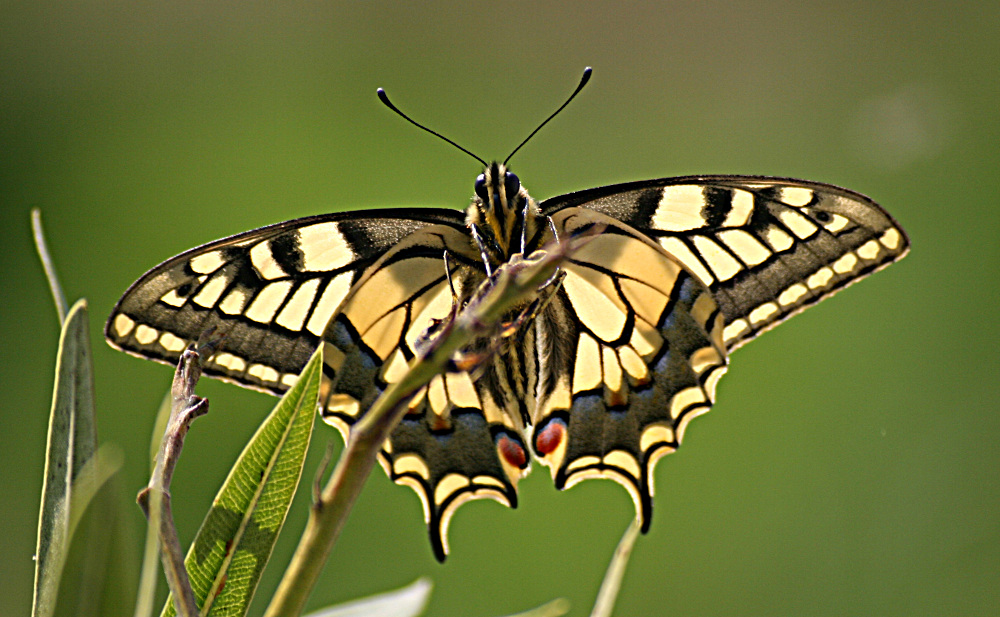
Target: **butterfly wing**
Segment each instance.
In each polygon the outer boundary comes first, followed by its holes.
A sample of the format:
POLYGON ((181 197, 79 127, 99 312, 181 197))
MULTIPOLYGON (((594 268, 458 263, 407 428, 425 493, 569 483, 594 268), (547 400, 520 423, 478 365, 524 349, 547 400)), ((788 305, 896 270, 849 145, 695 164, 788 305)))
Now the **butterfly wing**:
MULTIPOLYGON (((404 375, 417 353, 417 348, 428 329, 450 316, 454 305, 452 285, 462 299, 486 277, 478 254, 467 231, 437 224, 420 229, 397 244, 367 271, 346 299, 324 334, 324 374, 320 392, 321 415, 347 438, 352 427, 386 388, 404 375), (445 269, 450 268, 451 283, 445 269)), ((392 481, 412 487, 421 499, 435 556, 443 561, 448 550, 447 529, 451 517, 460 505, 472 499, 490 498, 516 508, 516 482, 527 471, 527 450, 520 436, 520 415, 501 407, 487 381, 462 370, 453 369, 435 377, 409 401, 407 412, 391 434, 378 458, 392 481)))
POLYGON ((194 248, 167 261, 142 276, 119 301, 106 324, 105 333, 109 344, 131 354, 173 365, 186 346, 214 326, 223 338, 217 352, 204 363, 204 374, 273 394, 281 394, 292 384, 318 344, 329 319, 362 273, 383 253, 413 231, 430 224, 464 225, 461 212, 441 209, 414 209, 321 215, 294 220, 254 230, 194 248))
POLYGON ((795 313, 904 256, 910 246, 905 233, 882 207, 863 195, 830 185, 791 179, 747 176, 696 176, 645 181, 592 189, 549 199, 541 204, 542 213, 548 214, 579 205, 619 219, 655 241, 709 287, 724 317, 724 341, 730 351, 795 313))
POLYGON ((632 496, 644 530, 648 527, 652 510, 653 471, 657 458, 678 448, 689 420, 709 410, 718 380, 726 370, 726 352, 722 339, 723 319, 708 288, 664 249, 621 222, 589 209, 571 207, 558 210, 551 218, 560 238, 570 236, 594 225, 602 225, 605 230, 573 254, 563 266, 562 288, 536 321, 540 362, 538 397, 532 442, 536 455, 552 472, 557 488, 566 488, 586 478, 607 477, 621 483, 632 496))

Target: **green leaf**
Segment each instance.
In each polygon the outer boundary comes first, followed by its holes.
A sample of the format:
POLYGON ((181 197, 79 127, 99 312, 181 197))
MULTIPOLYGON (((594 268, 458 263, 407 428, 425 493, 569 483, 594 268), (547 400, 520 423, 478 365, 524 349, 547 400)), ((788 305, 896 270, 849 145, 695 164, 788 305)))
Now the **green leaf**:
POLYGON ((105 443, 91 458, 75 483, 70 510, 69 543, 54 613, 55 617, 74 617, 78 615, 100 615, 104 617, 124 617, 135 587, 135 574, 134 543, 129 532, 128 521, 133 513, 127 508, 128 500, 124 499, 115 477, 122 466, 124 458, 120 448, 105 443))
POLYGON ((73 493, 87 464, 97 448, 93 393, 93 383, 86 300, 80 300, 72 307, 63 324, 57 355, 55 381, 49 426, 45 472, 38 528, 34 597, 32 615, 36 617, 50 617, 53 613, 70 537, 71 507, 73 493))
POLYGON ((633 520, 625 532, 617 547, 607 570, 590 617, 610 617, 614 607, 628 561, 640 529, 638 520, 633 520))
POLYGON ((345 603, 330 607, 308 614, 307 617, 416 617, 422 614, 429 600, 432 587, 431 581, 426 578, 420 578, 407 586, 396 590, 345 603))
POLYGON ((570 608, 570 602, 564 598, 557 598, 547 603, 527 611, 508 616, 511 617, 560 617, 568 612, 570 608))
MULTIPOLYGON (((318 350, 306 366, 295 385, 287 392, 247 445, 221 488, 186 557, 185 564, 202 614, 240 616, 246 613, 264 567, 271 553, 299 482, 312 431, 321 372, 322 354, 318 350)), ((176 611, 169 598, 163 612, 164 617, 173 617, 176 611)))

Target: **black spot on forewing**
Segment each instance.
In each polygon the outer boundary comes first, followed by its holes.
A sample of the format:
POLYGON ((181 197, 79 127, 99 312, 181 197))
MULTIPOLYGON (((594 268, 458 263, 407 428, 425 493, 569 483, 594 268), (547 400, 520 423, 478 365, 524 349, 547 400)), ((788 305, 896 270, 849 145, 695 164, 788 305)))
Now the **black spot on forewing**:
POLYGON ((704 187, 705 204, 702 210, 701 215, 705 222, 705 226, 712 228, 720 227, 732 209, 733 189, 710 186, 704 187))
POLYGON ((275 261, 285 273, 293 273, 302 271, 304 263, 304 256, 299 245, 299 234, 296 232, 282 234, 268 241, 268 246, 275 261))
POLYGON ((632 225, 644 229, 648 228, 652 226, 652 221, 656 211, 659 207, 662 198, 663 192, 662 188, 657 187, 644 190, 639 193, 635 203, 635 215, 632 221, 632 225))

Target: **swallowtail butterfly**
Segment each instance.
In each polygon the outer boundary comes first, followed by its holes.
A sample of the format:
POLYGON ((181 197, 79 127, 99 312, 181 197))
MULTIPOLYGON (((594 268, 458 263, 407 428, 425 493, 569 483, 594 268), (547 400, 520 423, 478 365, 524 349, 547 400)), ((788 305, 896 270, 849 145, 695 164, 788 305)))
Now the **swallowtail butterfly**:
MULTIPOLYGON (((716 175, 655 179, 586 190, 535 202, 505 163, 485 164, 466 212, 449 209, 395 209, 327 214, 270 225, 191 249, 151 269, 124 294, 105 325, 110 345, 140 357, 173 364, 187 345, 213 326, 225 335, 220 348, 204 364, 206 375, 276 395, 286 392, 318 345, 325 349, 320 413, 346 437, 377 396, 408 369, 423 334, 473 294, 490 272, 513 257, 598 226, 604 230, 563 263, 559 280, 539 290, 532 313, 475 368, 447 370, 421 390, 381 451, 380 462, 393 481, 413 487, 421 499, 435 555, 443 561, 448 549, 446 528, 457 507, 471 499, 490 498, 515 508, 517 481, 527 473, 532 457, 549 468, 559 490, 588 478, 611 478, 629 491, 645 532, 650 523, 655 462, 678 447, 690 420, 710 409, 730 352, 791 315, 900 258, 908 251, 908 237, 885 210, 863 195, 834 186, 786 178, 716 175)), ((400 113, 380 91, 383 102, 410 122, 433 133, 400 113)), ((588 70, 565 107, 590 77, 588 70)))

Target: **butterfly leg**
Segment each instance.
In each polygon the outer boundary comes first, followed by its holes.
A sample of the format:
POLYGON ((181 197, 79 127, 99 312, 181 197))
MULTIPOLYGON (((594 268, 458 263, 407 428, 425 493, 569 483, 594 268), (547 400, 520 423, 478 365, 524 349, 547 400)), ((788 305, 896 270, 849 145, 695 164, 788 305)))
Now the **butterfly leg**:
POLYGON ((477 225, 470 225, 471 233, 479 249, 481 256, 488 278, 492 278, 493 272, 488 255, 487 249, 479 233, 477 225))

